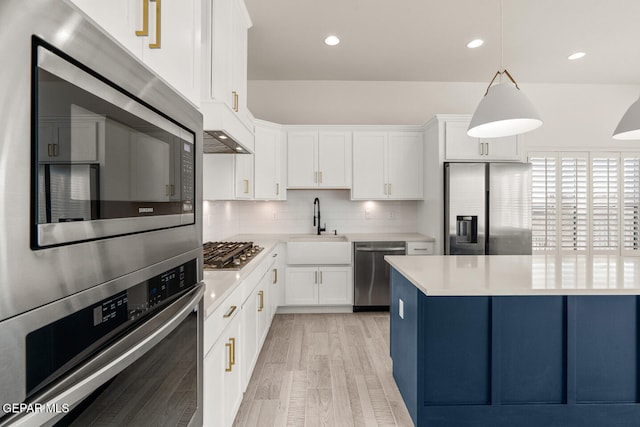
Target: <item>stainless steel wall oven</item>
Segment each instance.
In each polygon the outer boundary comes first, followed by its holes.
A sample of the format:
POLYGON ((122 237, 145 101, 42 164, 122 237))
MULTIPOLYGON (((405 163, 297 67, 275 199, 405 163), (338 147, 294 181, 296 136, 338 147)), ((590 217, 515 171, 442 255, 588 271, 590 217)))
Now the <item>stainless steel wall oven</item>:
POLYGON ((33 425, 74 422, 82 426, 91 419, 122 426, 122 419, 141 416, 155 425, 198 424, 202 422, 201 364, 202 356, 202 197, 201 188, 202 116, 197 109, 93 23, 68 0, 5 0, 0 3, 0 52, 4 65, 0 89, 0 277, 0 424, 33 425), (147 412, 131 408, 131 395, 147 396, 147 412), (149 418, 160 403, 166 401, 160 418, 149 418), (149 366, 161 366, 160 376, 151 376, 149 366))

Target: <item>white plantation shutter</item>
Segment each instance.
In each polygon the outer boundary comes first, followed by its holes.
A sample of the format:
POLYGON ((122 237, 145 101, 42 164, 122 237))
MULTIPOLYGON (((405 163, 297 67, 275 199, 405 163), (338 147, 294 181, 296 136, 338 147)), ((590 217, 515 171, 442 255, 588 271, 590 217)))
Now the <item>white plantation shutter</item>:
POLYGON ((618 252, 619 246, 620 223, 619 178, 619 154, 599 154, 593 153, 591 157, 591 247, 594 252, 618 252))
POLYGON ((623 154, 623 178, 622 191, 623 195, 622 220, 622 251, 624 255, 639 254, 640 250, 640 224, 640 155, 635 155, 623 154))
POLYGON ((532 207, 532 251, 555 251, 557 247, 557 187, 556 183, 557 169, 557 155, 549 156, 532 154, 529 158, 529 161, 532 165, 532 183, 531 181, 532 207))
POLYGON ((588 247, 588 230, 587 226, 588 216, 587 162, 587 156, 576 153, 563 153, 560 162, 560 243, 562 251, 586 251, 588 247))

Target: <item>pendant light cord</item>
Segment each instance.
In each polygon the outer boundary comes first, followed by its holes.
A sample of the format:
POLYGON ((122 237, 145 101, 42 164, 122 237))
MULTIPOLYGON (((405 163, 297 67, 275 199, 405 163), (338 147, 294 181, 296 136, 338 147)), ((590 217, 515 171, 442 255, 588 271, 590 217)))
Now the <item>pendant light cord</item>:
POLYGON ((500 40, 501 44, 500 59, 500 70, 504 70, 503 60, 504 54, 504 49, 503 45, 504 41, 503 32, 503 0, 500 0, 500 40))

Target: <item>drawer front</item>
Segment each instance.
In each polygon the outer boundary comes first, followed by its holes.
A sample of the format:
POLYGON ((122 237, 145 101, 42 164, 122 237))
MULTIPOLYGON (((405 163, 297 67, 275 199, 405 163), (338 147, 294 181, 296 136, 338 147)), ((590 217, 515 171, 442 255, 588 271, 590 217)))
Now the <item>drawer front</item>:
POLYGON ((434 255, 434 242, 407 242, 407 248, 406 255, 434 255))
POLYGON ((204 354, 207 354, 227 326, 240 311, 243 300, 244 287, 240 284, 233 292, 209 317, 205 319, 204 336, 204 354))

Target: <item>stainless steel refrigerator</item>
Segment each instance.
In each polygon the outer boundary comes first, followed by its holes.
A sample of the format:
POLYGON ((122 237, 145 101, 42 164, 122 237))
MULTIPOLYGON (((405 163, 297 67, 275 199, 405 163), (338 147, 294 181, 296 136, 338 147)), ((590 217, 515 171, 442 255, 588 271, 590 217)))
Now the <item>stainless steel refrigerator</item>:
POLYGON ((526 163, 444 163, 445 179, 445 255, 481 255, 512 254, 523 255, 531 254, 532 237, 531 232, 531 165, 526 163))

